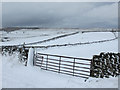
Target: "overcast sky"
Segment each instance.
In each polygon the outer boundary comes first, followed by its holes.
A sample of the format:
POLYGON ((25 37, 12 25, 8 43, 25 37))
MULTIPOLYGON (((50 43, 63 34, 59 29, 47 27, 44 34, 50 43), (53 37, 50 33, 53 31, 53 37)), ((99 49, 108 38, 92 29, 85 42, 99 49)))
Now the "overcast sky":
POLYGON ((118 3, 104 2, 75 2, 77 3, 69 2, 64 2, 62 3, 58 2, 53 3, 53 2, 48 3, 38 2, 34 3, 26 2, 18 2, 14 3, 10 2, 11 3, 7 2, 8 3, 3 3, 2 10, 2 15, 3 27, 20 26, 35 26, 53 28, 64 28, 62 27, 69 28, 91 28, 102 27, 107 28, 116 27, 117 29, 118 21, 118 3))

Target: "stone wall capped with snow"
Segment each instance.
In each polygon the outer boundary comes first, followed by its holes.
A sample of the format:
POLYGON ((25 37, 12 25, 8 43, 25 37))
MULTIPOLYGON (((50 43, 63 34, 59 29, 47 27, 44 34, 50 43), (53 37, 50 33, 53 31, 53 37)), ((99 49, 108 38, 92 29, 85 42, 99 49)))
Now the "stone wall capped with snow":
POLYGON ((94 55, 92 61, 91 60, 91 65, 90 76, 98 78, 103 78, 104 77, 109 78, 109 76, 114 76, 112 77, 119 75, 120 73, 120 53, 100 53, 100 55, 94 55))

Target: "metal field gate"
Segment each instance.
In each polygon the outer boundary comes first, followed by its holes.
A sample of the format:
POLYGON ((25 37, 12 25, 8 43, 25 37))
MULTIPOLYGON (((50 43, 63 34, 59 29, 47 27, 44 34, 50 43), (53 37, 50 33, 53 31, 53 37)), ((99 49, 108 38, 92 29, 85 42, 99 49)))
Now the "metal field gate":
POLYGON ((46 70, 60 73, 74 76, 78 77, 87 78, 90 76, 90 67, 91 59, 86 59, 73 57, 61 56, 57 55, 45 54, 41 53, 37 53, 34 55, 34 59, 33 64, 35 66, 41 67, 39 68, 46 70))
POLYGON ((106 52, 108 53, 102 52, 101 51, 100 55, 94 55, 92 59, 78 58, 74 57, 64 56, 56 55, 46 54, 35 52, 35 50, 34 48, 38 48, 37 47, 25 46, 24 45, 22 46, 3 46, 2 49, 2 55, 6 55, 6 51, 9 55, 11 55, 15 52, 19 52, 20 60, 21 61, 25 63, 25 66, 27 66, 28 58, 30 55, 33 59, 33 62, 32 59, 30 59, 28 65, 32 61, 34 66, 37 66, 41 68, 42 69, 56 72, 70 75, 85 78, 91 77, 100 78, 109 78, 111 76, 115 77, 119 75, 120 75, 120 53, 106 52), (32 54, 28 54, 28 50, 29 48, 29 51, 32 54))

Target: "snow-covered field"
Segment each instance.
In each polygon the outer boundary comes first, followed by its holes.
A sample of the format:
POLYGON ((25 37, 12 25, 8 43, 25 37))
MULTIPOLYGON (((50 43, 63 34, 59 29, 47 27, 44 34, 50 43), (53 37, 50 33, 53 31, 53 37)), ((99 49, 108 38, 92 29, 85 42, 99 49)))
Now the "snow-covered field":
MULTIPOLYGON (((85 79, 77 77, 70 76, 56 73, 48 71, 41 70, 40 68, 36 67, 26 67, 21 64, 18 60, 18 56, 17 53, 10 56, 2 56, 2 70, 3 68, 2 75, 2 87, 5 88, 31 88, 117 88, 118 86, 118 77, 114 77, 103 79, 89 78, 85 83, 85 79)), ((0 32, 0 34, 4 37, 8 37, 9 39, 9 41, 4 42, 0 42, 0 45, 17 45, 25 43, 28 44, 32 42, 37 42, 37 43, 31 45, 38 46, 59 45, 66 44, 83 43, 97 41, 108 40, 112 39, 116 37, 118 33, 106 32, 94 32, 82 33, 81 30, 66 30, 62 29, 58 30, 47 29, 41 30, 27 30, 21 29, 23 30, 18 30, 7 33, 8 32, 0 32), (71 35, 66 36, 50 40, 47 39, 56 37, 67 34, 76 33, 74 32, 78 32, 77 34, 71 35), (39 43, 40 41, 44 41, 42 40, 47 40, 49 41, 39 43)), ((118 52, 118 39, 116 39, 114 40, 105 42, 88 44, 82 45, 67 46, 59 47, 55 47, 44 49, 45 48, 39 49, 37 47, 36 51, 38 52, 52 54, 62 55, 67 56, 71 56, 83 58, 90 58, 90 60, 93 56, 94 55, 100 54, 102 52, 118 52)))
POLYGON ((11 40, 9 41, 4 43, 0 43, 1 46, 1 44, 4 45, 14 45, 23 44, 24 42, 27 43, 35 42, 51 38, 52 37, 58 36, 61 35, 68 33, 74 32, 78 30, 73 31, 71 30, 63 31, 65 30, 61 29, 58 31, 54 30, 56 29, 51 30, 53 29, 49 29, 45 30, 47 29, 44 29, 40 30, 42 29, 38 30, 31 30, 21 29, 23 30, 18 30, 10 32, 6 33, 8 32, 1 32, 2 34, 3 39, 5 37, 7 37, 11 40))

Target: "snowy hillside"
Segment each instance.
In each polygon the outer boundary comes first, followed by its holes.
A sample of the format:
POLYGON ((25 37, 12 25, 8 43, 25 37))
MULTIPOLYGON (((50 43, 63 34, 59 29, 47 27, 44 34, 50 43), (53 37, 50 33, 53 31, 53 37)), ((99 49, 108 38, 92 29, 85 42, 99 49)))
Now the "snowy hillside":
MULTIPOLYGON (((46 30, 30 30, 21 29, 23 30, 18 30, 7 33, 8 32, 1 32, 0 34, 3 36, 4 42, 0 42, 0 45, 19 45, 24 43, 25 41, 26 46, 40 46, 59 45, 69 44, 82 43, 99 41, 108 40, 108 41, 97 43, 86 44, 78 45, 65 46, 45 48, 36 48, 35 51, 42 53, 54 54, 59 55, 71 56, 83 58, 87 58, 92 59, 93 55, 96 55, 101 53, 102 52, 114 52, 114 53, 118 52, 118 39, 116 38, 118 33, 116 31, 115 33, 109 32, 88 32, 82 33, 81 30, 63 30, 65 29, 55 30, 50 29, 46 30), (7 37, 8 41, 4 39, 7 37)), ((118 77, 113 77, 100 79, 94 78, 90 78, 86 80, 82 78, 65 75, 48 71, 41 70, 40 68, 36 67, 26 67, 22 64, 19 62, 17 53, 15 53, 11 56, 7 55, 8 56, 2 56, 2 66, 3 70, 2 75, 3 75, 2 80, 2 84, 3 88, 117 88, 118 86, 118 77)))

